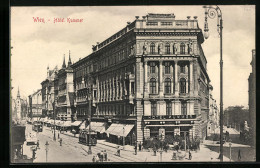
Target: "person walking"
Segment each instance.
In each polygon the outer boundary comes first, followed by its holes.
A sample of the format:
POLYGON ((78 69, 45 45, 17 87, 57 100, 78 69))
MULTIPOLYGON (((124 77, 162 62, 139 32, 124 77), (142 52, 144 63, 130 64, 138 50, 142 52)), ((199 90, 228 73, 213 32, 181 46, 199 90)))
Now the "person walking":
POLYGON ((36 159, 36 149, 34 147, 32 157, 33 160, 36 159))
POLYGON ((96 162, 96 156, 94 155, 92 159, 92 162, 96 162))
POLYGON ((121 157, 120 156, 120 147, 118 145, 117 150, 117 156, 121 157))
POLYGON ((238 161, 241 161, 241 152, 239 148, 238 153, 238 161))
POLYGON ((189 149, 189 160, 193 159, 192 158, 192 155, 189 149))
POLYGON ((58 134, 58 140, 60 138, 59 135, 59 131, 58 134))
POLYGON ((60 146, 62 146, 62 138, 60 138, 60 142, 59 140, 60 143, 60 146))
POLYGON ((102 163, 104 158, 102 157, 104 156, 103 149, 100 154, 100 160, 102 163))
POLYGON ((40 149, 39 144, 39 140, 37 140, 37 149, 40 149))
POLYGON ((104 161, 107 161, 108 160, 107 155, 107 153, 105 149, 104 152, 104 161))
POLYGON ((134 147, 135 153, 136 156, 137 154, 137 145, 136 143, 134 147))
POLYGON ((142 147, 141 142, 139 144, 139 151, 141 151, 142 147))

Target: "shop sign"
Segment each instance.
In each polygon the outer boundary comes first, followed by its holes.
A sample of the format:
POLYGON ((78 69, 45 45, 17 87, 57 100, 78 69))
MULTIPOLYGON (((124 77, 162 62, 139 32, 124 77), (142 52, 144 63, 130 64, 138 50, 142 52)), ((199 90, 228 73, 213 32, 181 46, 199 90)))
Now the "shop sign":
POLYGON ((143 116, 143 119, 146 120, 151 120, 155 119, 153 120, 164 119, 195 119, 196 117, 196 115, 166 115, 164 116, 143 116))

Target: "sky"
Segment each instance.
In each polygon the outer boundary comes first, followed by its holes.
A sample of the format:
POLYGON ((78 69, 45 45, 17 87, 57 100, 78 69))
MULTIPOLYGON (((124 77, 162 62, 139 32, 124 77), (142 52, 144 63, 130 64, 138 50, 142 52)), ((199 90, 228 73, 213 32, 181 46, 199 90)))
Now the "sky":
MULTIPOLYGON (((60 69, 62 64, 64 55, 66 63, 68 62, 69 49, 70 50, 72 63, 87 56, 92 52, 92 45, 103 41, 126 26, 129 21, 131 22, 135 20, 135 16, 144 16, 150 13, 174 13, 176 20, 186 20, 187 16, 198 16, 199 27, 203 29, 205 16, 203 6, 104 6, 86 6, 84 7, 11 7, 11 28, 10 43, 13 48, 11 51, 12 55, 11 60, 12 97, 16 97, 18 88, 22 97, 26 98, 35 91, 41 88, 41 82, 46 79, 47 73, 47 65, 52 69, 57 65, 60 69), (66 18, 84 19, 79 23, 71 23, 65 22, 54 23, 55 18, 66 18), (44 18, 45 23, 39 22, 34 22, 34 18, 44 18)), ((223 59, 224 63, 223 76, 223 96, 224 108, 229 106, 240 105, 248 108, 248 77, 252 70, 250 64, 252 57, 252 49, 255 49, 255 6, 241 5, 239 6, 231 5, 220 6, 223 16, 223 59)), ((220 40, 217 30, 217 18, 213 19, 208 19, 209 31, 210 36, 202 45, 207 61, 207 69, 213 88, 213 95, 219 106, 220 80, 219 66, 220 52, 220 40)))

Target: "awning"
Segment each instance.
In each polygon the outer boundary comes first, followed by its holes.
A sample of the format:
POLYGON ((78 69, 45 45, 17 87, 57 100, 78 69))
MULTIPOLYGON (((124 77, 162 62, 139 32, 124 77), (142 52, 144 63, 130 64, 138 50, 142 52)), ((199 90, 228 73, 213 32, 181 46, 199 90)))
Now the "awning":
MULTIPOLYGON (((91 130, 97 132, 104 133, 105 131, 105 123, 101 122, 91 122, 91 130)), ((89 125, 88 127, 85 129, 89 129, 89 125)))
MULTIPOLYGON (((60 126, 61 125, 63 121, 57 120, 55 120, 55 124, 56 126, 60 126)), ((54 120, 53 123, 54 125, 54 120)))
POLYGON ((85 127, 86 121, 84 121, 79 128, 79 129, 83 130, 81 129, 85 129, 85 127))
POLYGON ((81 121, 76 121, 72 123, 71 122, 71 126, 78 126, 83 122, 81 121))
POLYGON ((109 134, 111 134, 117 136, 122 136, 126 137, 130 132, 133 128, 135 126, 131 124, 112 124, 105 132, 109 134))
POLYGON ((60 124, 62 125, 59 126, 64 127, 71 127, 71 121, 66 121, 60 124))

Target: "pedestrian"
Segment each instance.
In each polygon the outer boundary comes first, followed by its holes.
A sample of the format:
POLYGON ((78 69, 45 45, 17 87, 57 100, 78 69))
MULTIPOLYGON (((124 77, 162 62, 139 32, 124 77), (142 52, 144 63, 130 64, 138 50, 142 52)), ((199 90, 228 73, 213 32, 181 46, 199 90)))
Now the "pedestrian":
POLYGON ((62 138, 60 138, 60 142, 59 140, 60 143, 60 146, 62 146, 62 138))
POLYGON ((99 163, 99 158, 97 154, 95 159, 97 163, 98 161, 99 163))
POLYGON ((193 159, 192 158, 192 155, 189 149, 189 160, 193 159))
POLYGON ((136 156, 137 154, 137 145, 136 143, 134 147, 135 153, 136 156))
POLYGON ((36 159, 36 149, 34 147, 33 152, 32 159, 36 159))
POLYGON ((120 149, 118 145, 117 150, 117 156, 121 157, 120 156, 120 149))
POLYGON ((96 156, 93 156, 92 161, 92 162, 96 162, 96 156))
POLYGON ((239 148, 238 153, 238 161, 241 161, 241 152, 239 148))
POLYGON ((58 140, 60 138, 59 135, 59 131, 58 134, 58 140))
POLYGON ((39 144, 39 140, 37 140, 37 149, 40 149, 39 144))
POLYGON ((156 148, 154 144, 153 148, 154 156, 156 156, 156 148))
POLYGON ((105 149, 104 152, 104 160, 107 161, 108 160, 107 155, 107 153, 105 149))
POLYGON ((103 162, 103 155, 104 157, 103 149, 100 154, 100 161, 103 162))
POLYGON ((139 144, 139 151, 141 151, 142 147, 141 142, 139 144))

